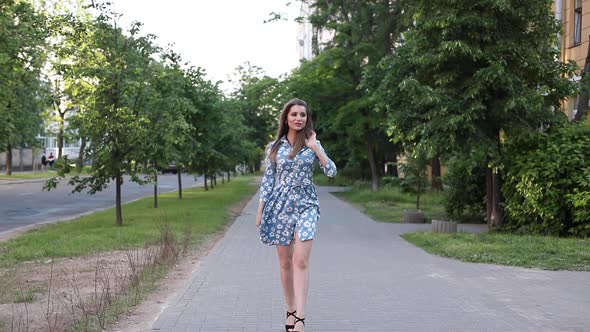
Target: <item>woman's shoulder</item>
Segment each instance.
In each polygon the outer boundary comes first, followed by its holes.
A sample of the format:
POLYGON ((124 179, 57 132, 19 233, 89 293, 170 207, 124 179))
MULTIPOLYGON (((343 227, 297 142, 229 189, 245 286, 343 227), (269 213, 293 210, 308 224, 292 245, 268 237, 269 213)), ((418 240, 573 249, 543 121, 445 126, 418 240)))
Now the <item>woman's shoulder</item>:
POLYGON ((274 139, 273 141, 269 142, 266 146, 265 150, 267 154, 270 153, 273 148, 273 147, 276 142, 274 139))
POLYGON ((284 136, 278 139, 279 140, 274 140, 268 143, 267 146, 268 149, 272 149, 272 148, 275 144, 279 144, 279 145, 286 141, 286 136, 284 136))

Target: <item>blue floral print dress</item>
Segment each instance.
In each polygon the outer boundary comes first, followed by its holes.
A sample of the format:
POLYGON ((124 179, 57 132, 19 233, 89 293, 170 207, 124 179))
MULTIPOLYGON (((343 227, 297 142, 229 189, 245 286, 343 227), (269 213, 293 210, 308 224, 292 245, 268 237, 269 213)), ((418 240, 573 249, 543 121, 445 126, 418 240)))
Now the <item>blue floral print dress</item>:
MULTIPOLYGON (((272 144, 267 147, 265 160, 266 170, 260 187, 260 200, 265 202, 260 230, 261 242, 270 245, 288 245, 292 243, 296 230, 301 241, 313 239, 320 214, 319 203, 317 193, 312 181, 314 162, 319 159, 313 151, 306 146, 291 160, 287 157, 293 150, 285 135, 277 142, 281 144, 277 152, 276 163, 270 163, 269 156, 272 144)), ((337 172, 335 164, 330 160, 324 168, 320 162, 320 167, 328 177, 334 177, 337 172)), ((324 151, 318 140, 318 147, 324 151)))

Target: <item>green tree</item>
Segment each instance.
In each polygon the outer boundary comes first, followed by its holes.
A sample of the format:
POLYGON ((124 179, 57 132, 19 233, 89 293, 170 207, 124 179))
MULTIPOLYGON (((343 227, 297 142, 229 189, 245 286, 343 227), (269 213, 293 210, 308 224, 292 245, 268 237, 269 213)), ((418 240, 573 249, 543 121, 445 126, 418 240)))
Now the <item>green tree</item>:
POLYGON ((0 3, 0 146, 6 151, 7 175, 11 175, 12 159, 12 148, 18 146, 31 145, 35 144, 35 138, 40 132, 42 120, 41 115, 45 105, 47 86, 40 78, 40 72, 45 60, 45 44, 47 35, 46 18, 35 10, 32 5, 24 1, 5 0, 0 3))
POLYGON ((223 109, 219 135, 216 141, 217 149, 223 156, 221 165, 219 170, 226 173, 229 181, 231 172, 235 171, 235 167, 252 157, 252 152, 258 150, 254 142, 248 138, 248 134, 252 126, 248 126, 241 109, 240 101, 229 98, 224 98, 221 102, 221 108, 223 109))
MULTIPOLYGON (((249 166, 250 171, 260 171, 260 162, 264 156, 264 149, 269 142, 273 139, 277 125, 278 117, 283 105, 286 101, 281 98, 281 94, 283 91, 283 82, 279 79, 270 77, 266 75, 262 68, 247 62, 237 68, 235 74, 237 87, 236 91, 232 94, 232 98, 237 101, 244 123, 247 124, 245 136, 248 142, 252 142, 256 148, 251 154, 245 156, 245 160, 249 166)), ((247 151, 252 151, 250 147, 247 151)))
MULTIPOLYGON (((90 193, 101 191, 114 179, 116 188, 116 225, 122 225, 121 190, 124 174, 129 174, 132 181, 141 182, 138 167, 134 167, 133 162, 141 156, 141 144, 149 139, 149 131, 147 127, 149 120, 145 115, 146 93, 150 71, 157 49, 153 43, 154 36, 150 35, 140 36, 141 23, 134 23, 125 34, 117 22, 118 14, 111 11, 109 6, 95 3, 94 8, 100 12, 97 18, 89 22, 80 22, 74 32, 78 43, 74 45, 76 59, 86 59, 71 66, 64 76, 87 84, 87 96, 89 103, 81 118, 83 130, 91 142, 89 149, 83 157, 93 163, 93 174, 88 177, 75 176, 69 182, 75 185, 74 191, 81 191, 88 187, 90 193)), ((61 163, 62 171, 68 171, 68 159, 61 163)), ((56 181, 49 182, 47 188, 55 187, 56 181)))
POLYGON ((42 10, 48 18, 48 30, 49 36, 47 46, 47 61, 44 72, 50 87, 49 102, 51 106, 48 110, 48 121, 57 124, 57 159, 61 158, 66 138, 69 134, 77 137, 77 131, 75 127, 69 129, 68 119, 81 109, 80 100, 73 99, 73 95, 76 91, 76 82, 63 74, 73 62, 82 60, 73 58, 73 45, 80 42, 71 39, 77 22, 88 21, 90 17, 86 10, 82 0, 49 0, 42 3, 42 10))
POLYGON ((385 155, 397 154, 391 151, 396 145, 389 144, 385 127, 385 112, 378 107, 373 97, 372 79, 368 78, 363 83, 363 75, 374 73, 373 69, 383 57, 393 52, 399 35, 407 23, 400 2, 384 1, 344 1, 338 2, 319 0, 317 1, 302 1, 310 6, 310 15, 306 18, 312 24, 316 31, 324 31, 333 32, 333 37, 324 45, 317 45, 317 51, 323 46, 330 54, 323 58, 321 53, 310 62, 323 63, 315 72, 332 81, 330 91, 338 90, 335 95, 331 94, 323 95, 313 101, 322 107, 313 106, 317 111, 318 123, 327 122, 331 128, 326 130, 332 134, 341 133, 342 139, 331 144, 349 154, 348 158, 351 165, 357 160, 356 168, 362 168, 359 163, 366 159, 368 163, 373 191, 377 190, 383 169, 385 155), (333 72, 337 75, 325 75, 323 72, 333 72), (334 95, 344 97, 335 100, 334 95))
MULTIPOLYGON (((163 63, 153 63, 147 73, 149 84, 144 93, 146 97, 143 108, 144 116, 147 121, 147 127, 149 139, 141 143, 142 154, 138 161, 144 161, 148 167, 148 171, 152 174, 151 180, 154 185, 154 208, 158 207, 157 192, 158 174, 159 170, 180 159, 180 155, 183 153, 182 148, 188 134, 189 127, 185 120, 185 115, 191 105, 189 100, 184 97, 184 74, 179 65, 180 56, 169 49, 163 56, 163 63)), ((179 190, 181 193, 181 182, 179 182, 179 190)), ((179 178, 181 170, 178 170, 179 178)))
POLYGON ((84 114, 94 103, 95 82, 88 76, 84 74, 84 69, 98 66, 102 59, 91 52, 92 36, 91 30, 94 20, 83 0, 53 0, 46 2, 46 10, 50 17, 50 29, 51 35, 49 49, 48 67, 51 84, 51 98, 55 120, 58 124, 58 147, 60 151, 63 146, 65 137, 77 138, 81 141, 76 164, 79 172, 83 169, 86 147, 89 139, 84 126, 84 114), (67 127, 65 122, 67 114, 67 127))
POLYGON ((559 50, 556 46, 559 27, 553 16, 550 0, 520 1, 491 0, 470 2, 432 0, 415 1, 414 27, 405 35, 405 43, 396 54, 383 60, 381 65, 386 74, 380 90, 390 115, 391 128, 398 139, 410 145, 415 145, 433 155, 438 152, 472 154, 474 150, 481 150, 486 157, 482 162, 487 166, 487 218, 491 226, 500 225, 503 219, 500 188, 502 167, 500 160, 500 147, 503 135, 511 136, 544 128, 552 118, 552 109, 559 109, 561 99, 574 93, 575 87, 571 79, 576 66, 559 62, 559 50))
POLYGON ((194 107, 185 116, 190 129, 189 137, 185 149, 186 152, 183 158, 184 162, 190 171, 204 176, 205 180, 205 189, 208 190, 207 179, 212 177, 216 170, 216 162, 218 154, 214 147, 217 136, 219 133, 217 129, 220 124, 222 109, 219 108, 222 95, 218 83, 213 83, 205 78, 205 71, 199 67, 191 67, 185 70, 185 76, 187 80, 185 87, 185 95, 194 107))

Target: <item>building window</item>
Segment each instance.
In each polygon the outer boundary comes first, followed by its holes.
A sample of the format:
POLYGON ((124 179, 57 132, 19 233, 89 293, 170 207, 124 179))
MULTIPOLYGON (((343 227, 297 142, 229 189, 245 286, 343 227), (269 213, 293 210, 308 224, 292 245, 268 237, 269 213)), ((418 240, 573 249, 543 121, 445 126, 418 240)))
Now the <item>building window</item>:
POLYGON ((574 46, 580 45, 581 43, 582 25, 582 1, 584 0, 574 0, 574 30, 573 39, 574 46))

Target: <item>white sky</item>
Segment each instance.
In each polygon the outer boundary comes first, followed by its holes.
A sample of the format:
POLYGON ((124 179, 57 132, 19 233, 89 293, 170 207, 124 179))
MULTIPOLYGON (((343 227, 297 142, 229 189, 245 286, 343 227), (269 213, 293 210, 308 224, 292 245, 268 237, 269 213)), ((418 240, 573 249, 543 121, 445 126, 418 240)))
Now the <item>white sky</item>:
MULTIPOLYGON (((289 0, 135 0, 113 0, 115 11, 123 14, 122 23, 127 24, 135 20, 144 23, 143 32, 158 35, 158 45, 163 46, 174 42, 173 50, 181 54, 184 61, 188 61, 193 65, 205 68, 209 79, 227 81, 229 76, 235 72, 235 68, 247 61, 264 69, 269 76, 276 77, 298 66, 297 41, 297 24, 292 20, 299 15, 300 2, 292 0, 290 6, 286 5, 289 0), (270 19, 270 12, 286 13, 289 21, 277 21, 264 24, 264 20, 270 19)), ((230 86, 224 85, 226 89, 230 86)))

